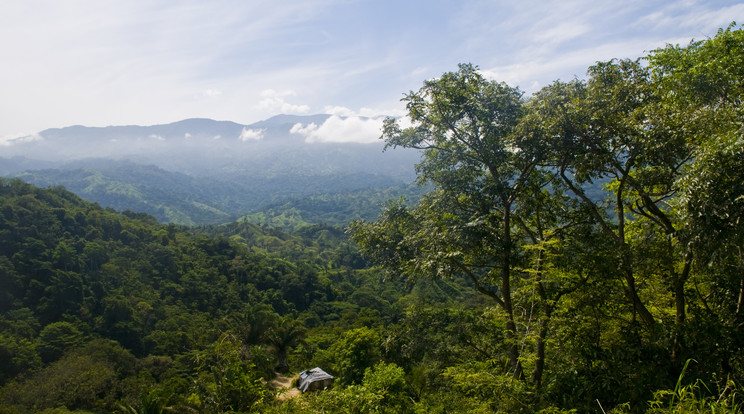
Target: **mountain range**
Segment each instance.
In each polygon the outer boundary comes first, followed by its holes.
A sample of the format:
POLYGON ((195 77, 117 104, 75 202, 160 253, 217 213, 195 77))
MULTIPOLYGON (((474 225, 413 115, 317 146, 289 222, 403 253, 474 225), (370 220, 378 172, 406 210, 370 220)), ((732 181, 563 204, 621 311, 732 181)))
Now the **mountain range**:
POLYGON ((148 213, 163 222, 191 225, 218 224, 257 212, 270 205, 275 212, 277 204, 305 197, 397 187, 406 188, 415 178, 414 166, 420 155, 415 151, 398 149, 383 151, 383 143, 308 142, 303 135, 295 133, 297 126, 322 125, 331 115, 307 116, 280 115, 251 125, 207 119, 189 119, 164 125, 94 127, 74 126, 44 130, 35 135, 14 139, 1 148, 0 175, 19 177, 30 183, 43 187, 61 185, 86 199, 114 209, 148 213))

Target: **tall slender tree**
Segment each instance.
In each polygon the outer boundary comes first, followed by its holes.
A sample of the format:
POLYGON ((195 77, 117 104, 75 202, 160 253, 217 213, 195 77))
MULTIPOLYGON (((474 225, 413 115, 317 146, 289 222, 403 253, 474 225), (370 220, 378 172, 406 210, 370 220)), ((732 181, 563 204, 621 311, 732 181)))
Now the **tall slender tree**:
POLYGON ((541 161, 541 147, 528 135, 519 134, 517 128, 524 112, 524 104, 521 91, 504 84, 486 80, 474 65, 462 64, 457 72, 445 73, 441 78, 427 81, 419 91, 404 96, 412 126, 403 130, 396 119, 385 120, 382 137, 388 147, 416 148, 423 150, 423 160, 417 167, 419 182, 436 186, 414 209, 399 203, 390 204, 377 223, 354 222, 351 226, 354 240, 361 245, 364 254, 394 273, 402 273, 410 277, 451 277, 459 275, 468 279, 477 291, 491 298, 504 313, 508 365, 511 372, 517 378, 523 378, 523 369, 520 357, 514 299, 515 284, 525 276, 517 254, 523 235, 519 227, 519 205, 529 197, 527 184, 541 161))

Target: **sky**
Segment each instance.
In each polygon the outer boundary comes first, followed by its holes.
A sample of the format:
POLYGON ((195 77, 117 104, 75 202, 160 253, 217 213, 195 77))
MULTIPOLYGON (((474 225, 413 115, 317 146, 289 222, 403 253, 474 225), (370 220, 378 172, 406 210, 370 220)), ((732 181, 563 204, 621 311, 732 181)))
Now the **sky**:
POLYGON ((727 0, 424 0, 267 0, 63 0, 6 0, 0 3, 0 143, 47 129, 75 125, 95 126, 164 124, 188 118, 209 118, 249 124, 280 114, 334 114, 324 125, 296 125, 295 133, 306 134, 308 141, 347 140, 366 142, 378 139, 382 115, 404 115, 403 94, 421 88, 423 81, 457 69, 459 63, 474 63, 488 78, 520 87, 527 95, 558 79, 583 78, 589 65, 614 58, 637 58, 656 48, 708 38, 733 21, 744 22, 744 1, 727 0))

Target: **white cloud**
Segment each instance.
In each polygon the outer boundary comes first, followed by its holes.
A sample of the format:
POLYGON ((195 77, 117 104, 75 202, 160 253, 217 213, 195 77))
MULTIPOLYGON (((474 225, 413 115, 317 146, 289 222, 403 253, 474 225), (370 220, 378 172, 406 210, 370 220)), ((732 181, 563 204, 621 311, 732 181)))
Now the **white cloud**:
POLYGON ((305 136, 305 141, 310 143, 319 142, 323 142, 370 143, 377 142, 381 134, 382 118, 366 118, 357 116, 343 117, 336 115, 332 115, 324 123, 319 126, 313 123, 304 126, 301 124, 295 124, 289 132, 305 136))
POLYGON ((578 48, 560 55, 551 56, 547 55, 539 55, 515 64, 491 67, 480 71, 486 78, 500 82, 505 82, 511 86, 518 87, 529 94, 556 80, 568 81, 574 78, 585 78, 589 66, 593 65, 598 61, 605 61, 615 58, 625 58, 634 59, 645 54, 644 47, 648 51, 666 45, 665 41, 645 42, 641 45, 637 42, 626 41, 628 42, 609 42, 599 45, 593 45, 583 48, 578 48))
POLYGON ((570 40, 574 39, 585 34, 591 30, 587 25, 581 23, 569 22, 564 22, 541 32, 536 33, 533 40, 538 43, 546 43, 550 45, 558 44, 570 40))
POLYGON ((344 106, 325 106, 324 113, 332 115, 320 125, 313 123, 305 125, 298 123, 291 128, 290 132, 304 136, 308 143, 319 142, 373 143, 378 142, 381 134, 383 119, 390 116, 398 118, 403 127, 411 126, 410 121, 406 116, 407 112, 402 104, 398 104, 395 108, 382 109, 363 107, 356 111, 344 106))
POLYGON ((588 64, 614 57, 634 57, 670 41, 685 44, 692 38, 704 39, 733 20, 744 20, 743 0, 630 0, 623 2, 588 0, 500 0, 427 3, 425 19, 419 7, 397 7, 394 3, 352 2, 341 0, 287 0, 278 8, 273 2, 228 0, 224 2, 141 0, 123 2, 26 0, 0 2, 0 51, 6 64, 0 65, 0 111, 4 116, 0 128, 0 138, 22 130, 23 135, 49 128, 77 124, 93 126, 163 123, 188 117, 206 117, 248 124, 280 113, 305 114, 321 110, 329 101, 340 105, 327 111, 340 117, 398 115, 402 112, 354 111, 347 108, 393 106, 404 92, 420 88, 421 81, 455 69, 458 62, 471 62, 494 73, 498 79, 533 90, 555 79, 583 75, 588 64), (388 5, 396 9, 396 13, 383 13, 388 5))
POLYGON ((403 128, 411 126, 410 119, 406 117, 407 113, 403 105, 399 104, 393 109, 379 109, 363 107, 358 112, 343 106, 325 106, 324 113, 332 115, 326 121, 319 125, 312 123, 305 125, 301 123, 297 123, 290 129, 290 133, 301 135, 305 137, 305 141, 309 143, 326 142, 357 143, 374 143, 379 141, 384 118, 391 116, 396 117, 403 128))
POLYGON ((25 143, 37 141, 42 141, 45 139, 41 135, 37 134, 29 134, 31 135, 20 136, 16 135, 0 136, 0 146, 8 146, 25 143))
POLYGON ((270 113, 299 114, 304 114, 309 112, 310 108, 308 105, 299 105, 290 103, 286 101, 285 97, 297 95, 294 91, 289 90, 278 92, 272 89, 267 89, 261 92, 262 100, 254 108, 270 113))
POLYGON ((265 130, 263 129, 248 129, 244 127, 241 132, 240 137, 239 135, 239 140, 244 142, 249 141, 255 141, 263 139, 265 130))
POLYGON ((291 90, 275 91, 277 90, 271 89, 266 89, 261 92, 261 96, 265 98, 282 97, 291 96, 295 96, 297 95, 295 91, 291 90))
POLYGON ((163 141, 166 139, 161 136, 156 134, 152 134, 148 136, 150 137, 148 138, 154 139, 159 141, 163 141))
POLYGON ((356 115, 352 110, 346 107, 340 106, 325 106, 324 113, 343 117, 354 116, 356 115))
POLYGON ((360 111, 354 111, 351 109, 344 106, 325 106, 324 113, 326 114, 335 115, 339 117, 352 117, 377 118, 391 116, 395 117, 404 115, 406 113, 404 105, 400 104, 395 108, 382 109, 363 107, 358 110, 360 111))
POLYGON ((207 89, 203 91, 202 90, 202 95, 206 97, 217 97, 221 95, 222 95, 222 91, 215 89, 207 89))
MULTIPOLYGON (((741 20, 741 16, 744 16, 744 4, 734 4, 719 8, 712 8, 703 2, 687 1, 681 1, 671 3, 659 10, 654 11, 638 19, 637 28, 651 27, 657 30, 673 30, 681 27, 707 31, 728 26, 734 20, 741 20)), ((712 33, 699 33, 695 38, 706 37, 712 33)))
POLYGON ((294 134, 298 134, 308 136, 312 135, 316 130, 317 132, 318 127, 315 123, 311 123, 305 126, 301 123, 295 123, 290 130, 290 133, 294 134))
POLYGON ((717 10, 707 10, 698 15, 696 14, 689 14, 685 22, 688 27, 695 27, 703 25, 711 30, 718 28, 726 27, 735 20, 740 23, 744 15, 744 4, 738 4, 717 10))
POLYGON ((398 117, 403 116, 407 114, 405 107, 405 105, 399 102, 395 107, 385 109, 381 109, 362 107, 359 111, 358 116, 373 118, 382 117, 398 117))

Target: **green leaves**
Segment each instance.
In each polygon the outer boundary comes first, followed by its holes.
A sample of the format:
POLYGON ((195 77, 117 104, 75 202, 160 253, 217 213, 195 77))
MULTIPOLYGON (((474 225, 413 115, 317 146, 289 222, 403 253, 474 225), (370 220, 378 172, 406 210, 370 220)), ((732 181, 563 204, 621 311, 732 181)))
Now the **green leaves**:
MULTIPOLYGON (((426 81, 420 91, 408 93, 404 98, 413 126, 402 130, 397 122, 391 119, 385 121, 382 138, 386 141, 386 146, 425 149, 425 158, 418 167, 421 179, 431 180, 439 186, 445 178, 444 171, 452 172, 465 168, 496 173, 499 167, 510 156, 516 156, 525 148, 518 148, 511 134, 522 114, 521 92, 504 84, 488 81, 478 72, 478 68, 469 64, 462 64, 457 72, 444 73, 440 79, 426 81)), ((510 179, 510 173, 505 171, 503 179, 510 179)))
POLYGON ((40 333, 38 341, 38 350, 40 355, 45 362, 55 361, 60 357, 68 350, 78 345, 82 342, 82 334, 75 326, 68 322, 55 322, 46 326, 40 333))
POLYGON ((239 411, 251 411, 268 399, 270 395, 256 372, 245 347, 231 335, 224 335, 208 349, 197 354, 197 379, 195 383, 195 397, 191 398, 192 402, 198 402, 206 412, 215 413, 239 411))
MULTIPOLYGON (((702 317, 701 308, 717 314, 718 323, 741 327, 744 310, 741 248, 744 204, 744 151, 744 111, 741 107, 744 73, 744 32, 733 25, 709 40, 655 50, 646 59, 599 62, 589 69, 587 81, 554 82, 525 100, 517 89, 485 79, 474 65, 464 64, 404 96, 412 126, 404 129, 393 119, 386 120, 382 137, 388 145, 422 149, 424 158, 417 168, 419 182, 435 186, 414 208, 396 202, 386 206, 376 223, 356 222, 349 229, 365 256, 394 275, 425 279, 462 276, 479 292, 493 299, 502 312, 508 369, 520 379, 521 365, 534 365, 533 379, 539 387, 542 367, 549 366, 551 318, 560 314, 559 324, 595 318, 596 326, 586 326, 587 338, 624 337, 616 332, 632 332, 639 349, 659 349, 662 343, 673 365, 690 353, 701 340, 685 334, 689 317, 702 317), (726 298, 722 306, 709 304, 711 297, 726 298), (694 261, 717 263, 706 270, 694 261)), ((629 395, 637 401, 644 392, 633 390, 629 395)), ((599 339, 594 352, 605 348, 599 339)), ((621 350, 618 340, 608 341, 621 350)))
POLYGON ((337 376, 339 383, 345 385, 360 384, 365 376, 365 371, 376 363, 380 357, 380 343, 381 339, 379 334, 370 328, 363 327, 346 331, 343 335, 332 347, 330 351, 334 359, 335 370, 331 373, 337 376))

